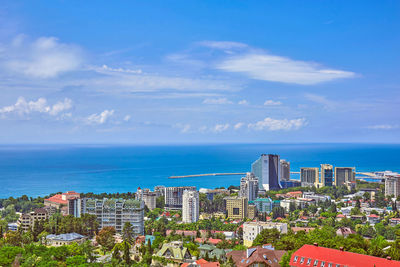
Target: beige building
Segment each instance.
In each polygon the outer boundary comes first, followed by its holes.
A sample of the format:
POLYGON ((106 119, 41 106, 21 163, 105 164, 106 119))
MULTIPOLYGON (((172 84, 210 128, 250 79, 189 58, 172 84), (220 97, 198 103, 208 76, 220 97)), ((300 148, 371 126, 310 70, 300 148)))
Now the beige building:
POLYGON ((244 245, 248 247, 252 246, 252 244, 254 240, 261 231, 265 229, 271 229, 275 228, 281 233, 286 234, 288 229, 287 224, 285 223, 263 222, 245 222, 243 225, 243 237, 244 245))
POLYGON ((199 219, 199 194, 197 191, 193 191, 185 190, 183 194, 182 207, 182 222, 186 223, 190 223, 197 222, 199 219))
POLYGON ((34 225, 35 221, 43 221, 48 220, 49 216, 49 215, 46 209, 42 208, 38 208, 31 212, 30 213, 22 214, 19 219, 17 223, 18 224, 18 228, 20 228, 24 231, 26 231, 30 228, 32 229, 34 225))
POLYGON ((154 210, 156 207, 157 192, 151 192, 150 189, 144 188, 146 189, 141 189, 139 186, 136 193, 136 199, 139 200, 143 200, 145 204, 148 208, 150 210, 154 210))
POLYGON ((335 183, 333 183, 337 186, 346 185, 350 182, 356 181, 355 180, 355 168, 353 167, 335 167, 334 169, 335 183))
POLYGON ((256 206, 253 204, 249 204, 248 207, 248 216, 246 216, 250 219, 252 219, 256 217, 256 206))
POLYGON ((400 176, 386 176, 385 179, 385 196, 392 196, 396 197, 400 195, 400 176))
POLYGON ((228 218, 233 219, 239 219, 241 220, 247 217, 248 217, 248 202, 247 198, 243 197, 227 197, 225 198, 226 204, 226 209, 228 216, 228 218))
POLYGON ((319 168, 314 167, 310 168, 304 168, 304 167, 300 169, 300 172, 301 186, 305 187, 309 186, 310 187, 314 186, 318 187, 319 179, 319 168))

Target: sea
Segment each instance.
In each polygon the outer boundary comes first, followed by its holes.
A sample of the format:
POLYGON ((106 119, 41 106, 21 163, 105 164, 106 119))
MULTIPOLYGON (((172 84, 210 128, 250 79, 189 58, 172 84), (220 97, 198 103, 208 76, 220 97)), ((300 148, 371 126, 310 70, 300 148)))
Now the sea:
MULTIPOLYGON (((390 170, 400 172, 400 144, 378 144, 233 144, 213 145, 208 145, 50 145, 0 145, 0 198, 17 197, 24 195, 35 197, 40 196, 46 196, 52 193, 68 191, 103 193, 136 192, 138 187, 152 189, 155 185, 174 186, 192 185, 198 188, 206 188, 227 187, 231 185, 239 185, 241 175, 195 177, 178 179, 168 179, 172 176, 211 173, 230 173, 247 172, 251 170, 251 164, 263 153, 280 155, 282 159, 290 161, 292 171, 297 172, 303 167, 318 167, 322 162, 342 167, 356 167, 356 171, 369 172, 390 170)), ((293 179, 298 179, 298 175, 293 175, 293 179)))

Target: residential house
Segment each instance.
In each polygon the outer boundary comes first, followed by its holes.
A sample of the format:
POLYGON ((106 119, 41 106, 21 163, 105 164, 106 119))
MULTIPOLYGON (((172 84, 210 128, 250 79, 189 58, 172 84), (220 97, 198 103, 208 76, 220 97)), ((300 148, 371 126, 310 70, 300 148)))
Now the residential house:
POLYGON ((244 251, 232 251, 226 254, 228 259, 231 257, 237 267, 251 267, 255 266, 276 267, 280 267, 279 263, 282 257, 286 252, 282 250, 272 250, 258 246, 250 248, 244 251))

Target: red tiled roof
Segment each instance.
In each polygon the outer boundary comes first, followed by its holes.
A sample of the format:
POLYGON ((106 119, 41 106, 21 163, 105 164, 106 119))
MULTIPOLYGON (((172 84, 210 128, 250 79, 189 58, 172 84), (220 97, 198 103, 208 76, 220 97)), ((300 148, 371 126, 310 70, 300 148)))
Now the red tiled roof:
MULTIPOLYGON (((203 259, 200 259, 195 262, 195 263, 201 267, 219 267, 220 265, 220 263, 218 262, 209 262, 203 259)), ((185 263, 181 264, 181 267, 185 267, 189 266, 190 263, 185 263)))
POLYGON ((344 218, 346 216, 342 214, 338 214, 336 217, 340 218, 344 218))
POLYGON ((372 256, 349 252, 312 245, 303 245, 300 249, 293 253, 292 258, 291 256, 290 266, 311 266, 320 267, 322 262, 327 267, 329 263, 333 263, 332 266, 336 266, 337 263, 341 266, 358 267, 400 267, 400 261, 396 261, 372 256), (315 266, 315 260, 318 260, 318 262, 315 266), (311 259, 309 264, 308 261, 309 259, 311 259), (294 260, 296 257, 296 263, 294 260))
POLYGON ((207 242, 211 244, 215 245, 223 241, 220 239, 209 238, 207 242))
POLYGON ((375 214, 370 214, 369 217, 375 218, 379 218, 379 216, 375 214))
POLYGON ((65 204, 65 206, 68 202, 67 200, 63 200, 62 197, 62 195, 61 194, 57 194, 49 198, 45 199, 45 201, 61 204, 65 204))

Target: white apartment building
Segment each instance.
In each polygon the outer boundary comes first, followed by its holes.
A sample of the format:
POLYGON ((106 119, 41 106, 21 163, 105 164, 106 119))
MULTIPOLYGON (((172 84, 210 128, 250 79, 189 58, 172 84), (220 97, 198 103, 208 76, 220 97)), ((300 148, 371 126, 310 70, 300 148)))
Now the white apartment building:
POLYGON ((281 233, 286 234, 288 229, 287 224, 285 223, 263 222, 247 222, 243 224, 243 237, 244 245, 248 247, 252 246, 252 244, 254 240, 261 231, 265 229, 271 229, 275 228, 281 233))
POLYGON ((199 193, 196 191, 185 190, 183 194, 182 205, 182 221, 185 223, 190 223, 197 222, 199 219, 199 193))

